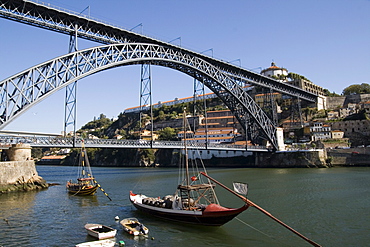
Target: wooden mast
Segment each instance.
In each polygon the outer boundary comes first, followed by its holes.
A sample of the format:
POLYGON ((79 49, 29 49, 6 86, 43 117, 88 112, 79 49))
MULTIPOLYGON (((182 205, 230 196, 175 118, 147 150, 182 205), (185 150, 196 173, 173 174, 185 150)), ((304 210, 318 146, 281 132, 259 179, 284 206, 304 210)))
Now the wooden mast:
MULTIPOLYGON (((184 143, 185 161, 185 171, 186 187, 187 201, 188 199, 187 205, 187 209, 190 209, 191 205, 191 196, 190 189, 189 176, 188 157, 187 145, 186 130, 186 108, 184 108, 183 115, 183 123, 184 139, 183 137, 184 143)), ((183 205, 184 207, 184 204, 183 205)))
POLYGON ((186 132, 186 108, 184 108, 183 115, 183 123, 184 139, 184 143, 185 159, 186 176, 186 185, 189 186, 189 176, 188 159, 187 145, 186 132))

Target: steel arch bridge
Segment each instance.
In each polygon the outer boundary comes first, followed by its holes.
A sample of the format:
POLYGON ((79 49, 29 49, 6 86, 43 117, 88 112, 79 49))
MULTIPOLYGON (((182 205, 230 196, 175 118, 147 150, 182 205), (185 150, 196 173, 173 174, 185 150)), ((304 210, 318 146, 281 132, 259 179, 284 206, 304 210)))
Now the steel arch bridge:
POLYGON ((94 73, 114 67, 132 64, 150 64, 168 67, 185 73, 200 81, 224 101, 245 129, 251 124, 258 125, 264 136, 277 149, 276 127, 266 114, 242 88, 246 84, 257 86, 312 102, 316 101, 317 95, 288 84, 282 83, 235 65, 181 47, 121 28, 87 16, 41 3, 24 0, 0 0, 0 17, 33 26, 77 37, 104 44, 115 44, 80 51, 56 58, 27 70, 0 82, 0 129, 4 127, 18 116, 35 104, 56 91, 82 78, 94 73))
POLYGON ((136 64, 151 64, 171 68, 184 73, 202 82, 222 100, 234 113, 240 123, 245 123, 244 115, 250 115, 263 131, 267 139, 277 148, 277 141, 275 136, 276 128, 269 118, 248 94, 243 89, 241 85, 227 74, 217 67, 202 59, 172 48, 153 44, 135 43, 126 43, 122 44, 109 45, 91 48, 79 51, 58 57, 19 73, 0 82, 0 128, 4 127, 13 120, 34 105, 62 88, 75 81, 95 73, 115 67, 136 64))

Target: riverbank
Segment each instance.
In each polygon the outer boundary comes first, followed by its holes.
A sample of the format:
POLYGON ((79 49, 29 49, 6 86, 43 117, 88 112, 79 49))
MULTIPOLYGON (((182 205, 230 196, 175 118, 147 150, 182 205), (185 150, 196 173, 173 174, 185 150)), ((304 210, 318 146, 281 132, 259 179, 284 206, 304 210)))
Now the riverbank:
MULTIPOLYGON (((211 154, 210 158, 203 158, 202 161, 206 167, 223 168, 326 168, 336 166, 370 166, 370 148, 365 147, 363 148, 327 149, 296 150, 281 152, 256 152, 249 155, 233 155, 234 152, 220 151, 221 155, 217 157, 211 154)), ((97 151, 89 155, 90 165, 94 167, 177 167, 179 162, 179 149, 164 149, 152 150, 152 155, 142 155, 149 153, 144 150, 133 150, 118 150, 115 152, 108 150, 97 151)), ((51 165, 70 166, 75 165, 76 156, 73 154, 62 159, 51 158, 46 162, 38 161, 36 165, 51 165)), ((209 152, 206 150, 201 152, 209 152)))
POLYGON ((338 166, 359 167, 369 167, 370 165, 370 147, 357 147, 355 148, 343 148, 331 149, 327 149, 327 155, 331 160, 331 164, 334 166, 338 166))

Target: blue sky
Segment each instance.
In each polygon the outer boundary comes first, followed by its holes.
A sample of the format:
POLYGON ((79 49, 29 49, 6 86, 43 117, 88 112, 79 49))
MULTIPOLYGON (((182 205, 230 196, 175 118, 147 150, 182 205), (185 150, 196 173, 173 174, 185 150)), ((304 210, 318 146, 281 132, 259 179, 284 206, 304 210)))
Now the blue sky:
MULTIPOLYGON (((309 1, 297 0, 232 0, 226 1, 212 0, 189 0, 185 1, 169 0, 138 0, 134 1, 118 0, 103 1, 81 0, 47 0, 43 2, 74 11, 88 14, 87 6, 92 17, 129 29, 139 25, 134 31, 166 41, 179 45, 181 36, 181 46, 199 52, 208 51, 205 53, 215 57, 255 71, 269 67, 272 61, 291 72, 303 75, 314 83, 337 93, 341 93, 344 88, 352 84, 370 83, 370 0, 313 0, 309 1)), ((84 78, 78 82, 77 119, 77 129, 102 113, 112 119, 125 109, 139 104, 140 66, 127 66, 109 70, 84 78)), ((0 42, 0 81, 35 65, 67 53, 69 40, 68 36, 37 28, 0 18, 1 37, 0 42)), ((30 109, 7 126, 6 130, 59 133, 63 130, 65 89, 62 89, 30 109)), ((193 79, 170 69, 152 66, 153 102, 163 101, 191 96, 193 92, 193 79)), ((100 45, 79 39, 79 49, 100 45)))

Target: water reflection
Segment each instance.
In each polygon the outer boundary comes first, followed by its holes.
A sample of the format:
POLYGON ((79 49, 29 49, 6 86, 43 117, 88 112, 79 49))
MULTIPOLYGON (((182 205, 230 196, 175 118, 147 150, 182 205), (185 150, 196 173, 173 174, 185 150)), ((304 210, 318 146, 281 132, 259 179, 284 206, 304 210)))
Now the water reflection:
POLYGON ((75 203, 80 207, 95 207, 99 206, 99 202, 97 197, 96 195, 88 196, 79 196, 68 194, 68 199, 72 200, 75 203))

